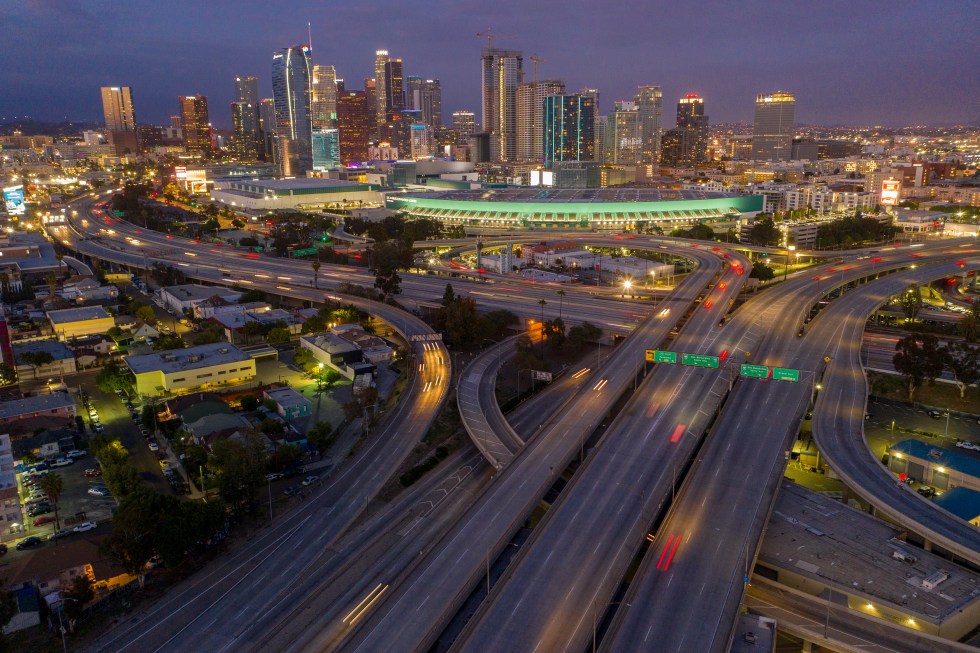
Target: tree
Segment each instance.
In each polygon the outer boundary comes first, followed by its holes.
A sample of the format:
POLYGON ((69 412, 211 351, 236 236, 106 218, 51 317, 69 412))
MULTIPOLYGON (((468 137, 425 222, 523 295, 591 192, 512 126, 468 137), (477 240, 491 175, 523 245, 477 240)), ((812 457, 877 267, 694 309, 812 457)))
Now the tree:
POLYGON ((231 225, 237 229, 241 229, 245 227, 247 223, 243 219, 235 217, 231 221, 231 225))
POLYGON ((260 422, 259 427, 262 433, 268 435, 275 435, 283 433, 285 430, 285 426, 280 420, 269 417, 267 417, 260 422))
POLYGON ((224 333, 221 327, 215 324, 207 324, 200 332, 194 335, 192 339, 195 346, 199 345, 210 344, 224 341, 224 333))
POLYGON ((454 300, 445 311, 445 328, 449 339, 453 345, 462 348, 468 348, 479 344, 480 335, 475 327, 478 321, 478 316, 474 300, 468 297, 459 297, 454 300))
POLYGON ((944 349, 947 367, 953 375, 956 384, 959 388, 961 398, 964 398, 967 386, 977 383, 980 379, 980 347, 971 345, 964 342, 953 342, 944 349))
POLYGON ((152 306, 145 304, 141 305, 135 310, 134 315, 140 321, 150 324, 155 324, 156 318, 154 310, 152 306))
POLYGON ((447 283, 445 288, 441 302, 442 309, 447 310, 451 304, 455 301, 456 297, 454 290, 451 284, 447 283))
POLYGON ((147 562, 155 555, 155 544, 156 534, 159 527, 158 510, 155 505, 158 495, 147 488, 141 488, 139 492, 135 492, 123 499, 113 515, 112 522, 113 526, 112 533, 103 545, 104 551, 130 575, 137 577, 140 587, 144 586, 147 562))
POLYGON ((588 343, 592 341, 598 341, 602 334, 602 330, 588 322, 585 322, 579 325, 572 326, 569 330, 563 346, 563 351, 568 355, 574 356, 582 352, 588 343))
POLYGON ((314 260, 312 263, 312 267, 314 274, 314 288, 318 288, 318 272, 321 267, 321 264, 319 260, 314 260))
POLYGON ((36 380, 39 368, 54 362, 52 354, 46 351, 32 351, 22 354, 20 357, 22 361, 32 366, 33 375, 36 380))
POLYGON ((290 333, 287 328, 279 327, 275 327, 270 330, 266 336, 266 342, 271 345, 284 344, 290 341, 290 333))
POLYGON ((13 383, 16 381, 16 373, 13 367, 5 363, 0 363, 0 385, 5 385, 13 383))
POLYGON ((187 344, 179 335, 169 334, 160 337, 153 345, 153 350, 158 351, 163 351, 186 348, 187 344))
POLYGON ((935 336, 928 334, 921 337, 921 345, 915 335, 909 335, 899 340, 896 345, 896 353, 893 357, 893 364, 896 370, 906 380, 909 401, 913 400, 915 390, 925 382, 932 383, 942 372, 945 366, 945 356, 935 336))
POLYGON ((780 241, 780 232, 771 216, 762 217, 760 220, 758 215, 750 230, 749 237, 753 245, 772 246, 778 245, 780 241))
POLYGON ((899 299, 900 304, 908 322, 914 323, 916 317, 922 308, 923 304, 920 290, 917 285, 913 285, 902 294, 899 299))
POLYGON ((246 343, 251 342, 252 336, 257 336, 262 334, 264 329, 262 323, 255 321, 249 321, 244 324, 242 330, 246 338, 246 343))
POLYGON ((128 368, 114 362, 108 362, 102 368, 96 378, 97 386, 104 392, 110 394, 119 390, 129 393, 135 384, 135 376, 128 368))
POLYGON ((970 304, 970 310, 961 321, 959 327, 960 335, 968 342, 976 342, 980 334, 980 299, 974 299, 970 304))
POLYGON ((325 319, 318 314, 307 319, 303 324, 301 330, 301 334, 310 334, 321 333, 327 329, 327 323, 325 319))
POLYGON ((250 432, 242 439, 227 439, 216 442, 213 446, 212 466, 217 472, 219 494, 228 504, 236 517, 254 513, 258 488, 263 485, 266 466, 266 456, 264 438, 256 433, 250 432))
POLYGON ((320 457, 322 458, 323 452, 329 448, 335 440, 335 437, 332 426, 329 422, 323 421, 317 421, 309 430, 306 436, 307 440, 312 444, 317 447, 320 457))
POLYGON ((260 402, 258 398, 252 395, 245 395, 240 400, 240 404, 243 410, 247 412, 251 412, 257 409, 261 402, 260 402))
POLYGON ((517 338, 516 347, 516 363, 519 370, 526 369, 540 369, 543 365, 535 350, 534 345, 529 335, 523 334, 517 338))
POLYGON ((546 345, 551 351, 556 352, 561 350, 566 340, 565 325, 561 318, 554 318, 556 319, 545 321, 543 328, 543 335, 546 341, 546 345))
POLYGON ((40 484, 42 488, 49 498, 54 509, 55 515, 55 530, 60 529, 60 519, 58 510, 59 506, 59 501, 63 488, 63 479, 60 474, 54 473, 49 473, 41 477, 40 484))
POLYGON ((750 278, 756 278, 763 282, 771 280, 775 278, 775 272, 768 266, 761 262, 758 261, 753 264, 752 270, 750 273, 750 278))
POLYGON ((56 293, 58 281, 57 277, 54 273, 50 273, 46 276, 46 280, 48 287, 48 299, 53 301, 56 297, 56 293))
POLYGON ((70 589, 62 593, 62 596, 67 599, 72 599, 64 602, 63 608, 65 615, 69 620, 68 628, 73 631, 75 622, 82 616, 85 605, 93 600, 95 596, 92 579, 87 575, 83 573, 73 579, 70 589))
POLYGON ((381 243, 376 243, 369 252, 371 257, 370 269, 375 275, 375 287, 380 292, 382 301, 386 301, 389 297, 401 293, 400 285, 401 279, 397 272, 401 269, 408 269, 412 264, 413 258, 412 249, 399 241, 386 241, 381 243))

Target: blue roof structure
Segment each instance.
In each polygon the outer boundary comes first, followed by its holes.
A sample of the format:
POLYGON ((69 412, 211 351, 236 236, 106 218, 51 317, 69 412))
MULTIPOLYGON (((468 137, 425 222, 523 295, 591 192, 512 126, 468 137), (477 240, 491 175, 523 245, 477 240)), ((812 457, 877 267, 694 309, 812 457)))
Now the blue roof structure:
POLYGON ((908 439, 891 446, 890 452, 900 452, 906 455, 929 461, 936 465, 940 465, 946 468, 951 469, 976 478, 980 478, 980 458, 976 458, 968 454, 947 449, 914 439, 908 439))
POLYGON ((960 486, 950 489, 934 499, 934 503, 951 513, 967 521, 972 521, 980 515, 980 492, 972 489, 960 486))

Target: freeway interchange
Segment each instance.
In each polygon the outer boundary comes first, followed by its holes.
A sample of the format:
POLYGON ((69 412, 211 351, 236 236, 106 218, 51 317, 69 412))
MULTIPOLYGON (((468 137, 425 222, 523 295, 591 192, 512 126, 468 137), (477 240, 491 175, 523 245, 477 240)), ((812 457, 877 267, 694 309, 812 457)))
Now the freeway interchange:
MULTIPOLYGON (((974 268, 978 257, 965 241, 942 241, 917 249, 885 248, 872 270, 861 259, 817 267, 769 289, 729 314, 750 263, 738 253, 673 239, 637 238, 628 247, 661 249, 697 262, 696 268, 656 307, 579 290, 564 297, 564 316, 630 335, 559 404, 541 408, 542 427, 527 441, 506 432, 507 450, 493 479, 472 473, 473 461, 458 461, 459 495, 468 499, 418 528, 413 538, 394 538, 395 551, 374 548, 391 529, 375 519, 358 539, 347 532, 356 517, 425 431, 449 394, 450 360, 441 343, 415 342, 415 354, 426 365, 384 426, 290 525, 266 531, 251 548, 187 583, 135 626, 116 628, 95 650, 180 650, 193 643, 224 650, 259 641, 253 650, 427 651, 440 636, 534 509, 576 457, 585 456, 585 440, 608 420, 600 439, 510 563, 454 641, 453 650, 580 651, 595 643, 605 650, 726 651, 745 586, 785 464, 784 455, 814 397, 814 432, 822 449, 863 498, 960 557, 976 563, 980 554, 976 530, 909 492, 898 489, 860 442, 866 392, 860 360, 860 337, 867 316, 898 288, 952 273, 965 256, 974 268), (346 578, 335 562, 364 549, 380 558, 367 577, 350 578, 350 592, 335 592, 337 606, 284 639, 283 626, 326 579, 346 578), (723 356, 720 369, 644 363, 644 351, 662 344, 674 351, 723 356), (799 383, 741 378, 736 367, 742 362, 803 370, 799 383), (809 308, 837 286, 856 285, 810 321, 809 308), (332 547, 339 551, 329 562, 320 553, 332 547), (622 410, 610 412, 622 396, 622 410)), ((307 263, 262 257, 158 234, 90 213, 86 229, 77 218, 60 238, 79 253, 137 268, 159 261, 178 266, 187 276, 215 283, 239 284, 310 301, 323 300, 307 263)), ((556 291, 547 285, 453 279, 454 289, 486 306, 538 316, 556 291)), ((343 297, 390 323, 407 338, 431 333, 419 319, 389 306, 343 297)), ((438 302, 446 278, 407 277, 403 293, 418 302, 438 302)), ((363 269, 324 265, 318 277, 325 282, 373 283, 363 269)), ((624 246, 620 240, 595 234, 579 238, 590 244, 624 246)), ((95 201, 84 197, 73 208, 91 213, 95 201)))

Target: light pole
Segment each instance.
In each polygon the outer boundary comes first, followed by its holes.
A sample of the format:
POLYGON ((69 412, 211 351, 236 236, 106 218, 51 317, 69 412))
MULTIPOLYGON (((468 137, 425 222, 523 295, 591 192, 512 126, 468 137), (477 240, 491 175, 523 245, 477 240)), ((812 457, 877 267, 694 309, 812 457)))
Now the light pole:
POLYGON ((624 292, 623 296, 625 297, 630 293, 632 286, 632 282, 630 279, 626 279, 628 280, 625 280, 623 285, 624 289, 624 292))
POLYGON ((790 258, 790 254, 795 251, 796 248, 795 245, 789 245, 787 250, 786 257, 784 269, 784 281, 786 281, 788 274, 788 269, 790 258))

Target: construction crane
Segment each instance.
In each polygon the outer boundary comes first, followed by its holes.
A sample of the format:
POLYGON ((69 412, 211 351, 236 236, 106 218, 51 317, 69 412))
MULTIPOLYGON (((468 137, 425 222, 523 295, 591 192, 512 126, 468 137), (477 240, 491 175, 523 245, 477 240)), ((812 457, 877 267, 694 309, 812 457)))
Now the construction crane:
POLYGON ((546 61, 535 54, 528 57, 533 65, 532 88, 532 140, 531 145, 532 153, 532 157, 536 162, 538 161, 537 154, 537 107, 538 103, 537 90, 537 69, 539 63, 543 63, 546 61))
POLYGON ((479 32, 475 35, 480 38, 486 37, 487 41, 487 46, 488 50, 492 50, 492 40, 495 36, 498 38, 511 38, 513 35, 505 34, 493 34, 492 28, 488 27, 485 32, 479 32))

